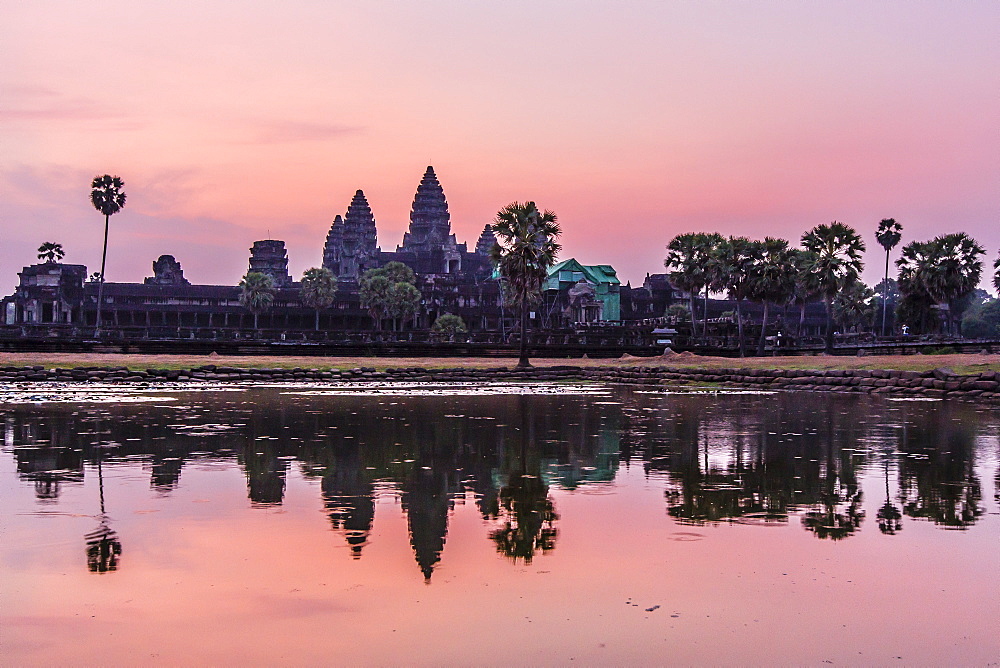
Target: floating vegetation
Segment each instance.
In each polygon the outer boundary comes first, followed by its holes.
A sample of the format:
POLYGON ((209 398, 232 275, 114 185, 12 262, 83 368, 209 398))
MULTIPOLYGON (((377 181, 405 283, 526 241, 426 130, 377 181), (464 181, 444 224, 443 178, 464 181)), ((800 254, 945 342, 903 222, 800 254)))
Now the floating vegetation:
POLYGON ((506 383, 502 384, 486 383, 393 383, 378 384, 364 383, 362 384, 344 384, 316 389, 283 392, 284 395, 313 396, 391 396, 408 397, 431 396, 483 396, 506 395, 564 395, 571 394, 604 396, 611 393, 606 387, 591 385, 551 384, 537 383, 524 384, 506 383))

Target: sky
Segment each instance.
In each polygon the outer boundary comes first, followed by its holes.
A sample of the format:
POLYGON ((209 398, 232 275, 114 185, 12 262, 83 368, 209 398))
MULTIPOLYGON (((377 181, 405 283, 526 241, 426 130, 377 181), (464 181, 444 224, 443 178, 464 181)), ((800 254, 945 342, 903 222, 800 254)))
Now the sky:
POLYGON ((140 282, 160 254, 173 254, 191 282, 235 285, 247 270, 248 249, 257 239, 285 239, 293 277, 321 263, 324 239, 334 216, 345 212, 355 190, 363 188, 374 211, 382 250, 394 250, 406 229, 414 192, 427 165, 433 164, 450 203, 453 233, 472 246, 499 209, 511 201, 531 200, 558 213, 565 258, 615 266, 622 281, 640 284, 647 273, 662 272, 666 245, 675 234, 694 231, 798 240, 812 226, 837 220, 857 228, 868 245, 864 278, 872 285, 882 278, 885 256, 873 237, 878 221, 891 216, 903 224, 903 243, 964 230, 987 248, 988 277, 1000 246, 1000 5, 992 1, 772 2, 534 0, 201 2, 75 2, 0 0, 0 293, 9 294, 43 241, 63 243, 68 261, 99 270, 104 219, 89 203, 90 179, 105 172, 123 177, 128 204, 111 219, 107 280, 140 282))

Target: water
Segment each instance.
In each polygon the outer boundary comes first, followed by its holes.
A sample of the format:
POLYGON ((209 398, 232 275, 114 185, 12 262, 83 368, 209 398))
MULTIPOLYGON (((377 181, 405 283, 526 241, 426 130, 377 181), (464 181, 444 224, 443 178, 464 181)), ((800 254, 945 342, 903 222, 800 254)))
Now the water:
POLYGON ((227 391, 76 395, 67 402, 45 392, 0 405, 4 442, 0 458, 0 654, 8 665, 41 664, 660 664, 695 663, 980 664, 998 660, 998 413, 970 404, 802 394, 667 394, 593 387, 567 388, 568 394, 500 394, 471 390, 417 393, 385 387, 377 396, 281 386, 227 391))

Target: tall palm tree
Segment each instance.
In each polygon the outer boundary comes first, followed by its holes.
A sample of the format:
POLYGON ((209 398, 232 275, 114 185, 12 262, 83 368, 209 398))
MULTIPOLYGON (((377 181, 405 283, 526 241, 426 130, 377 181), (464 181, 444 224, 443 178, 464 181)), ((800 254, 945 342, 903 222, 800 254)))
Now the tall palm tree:
POLYGON ((53 263, 64 258, 65 254, 61 244, 52 242, 44 242, 38 249, 38 259, 45 259, 47 263, 53 263))
POLYGON ((315 310, 315 330, 319 331, 320 317, 320 311, 330 306, 335 301, 337 286, 337 278, 330 270, 325 268, 311 268, 306 270, 301 281, 301 298, 304 303, 315 310))
POLYGON ((751 289, 752 266, 762 253, 762 244, 743 237, 730 237, 717 247, 713 256, 714 271, 717 277, 716 288, 727 292, 729 298, 735 301, 739 342, 739 357, 745 357, 745 345, 741 302, 749 296, 751 289))
POLYGON ((794 294, 796 275, 794 260, 794 251, 789 247, 788 240, 766 237, 758 247, 762 254, 751 264, 749 298, 763 304, 763 312, 760 335, 757 348, 757 355, 762 356, 764 352, 770 304, 786 304, 794 294))
POLYGON ((813 261, 813 254, 808 251, 800 249, 792 249, 792 262, 795 273, 795 285, 792 300, 799 308, 799 317, 796 329, 796 337, 800 337, 805 320, 806 305, 816 297, 814 282, 809 274, 808 269, 813 261))
POLYGON ((831 225, 821 224, 806 232, 802 238, 803 247, 812 254, 806 267, 807 280, 824 299, 827 318, 826 344, 825 349, 828 354, 833 354, 833 324, 832 301, 838 292, 848 287, 856 281, 863 267, 861 256, 865 249, 865 243, 854 229, 842 223, 834 221, 831 225))
POLYGON ((994 267, 993 284, 996 289, 1000 292, 1000 257, 994 262, 994 267))
POLYGON ((252 313, 254 318, 254 329, 258 330, 258 317, 260 313, 270 308, 274 299, 274 285, 271 276, 258 272, 248 272, 243 278, 239 285, 241 291, 239 299, 241 305, 252 313))
POLYGON ((540 212, 533 201, 523 203, 513 202, 499 211, 492 226, 496 241, 491 251, 491 258, 506 286, 506 293, 511 302, 520 306, 520 346, 518 367, 529 367, 527 339, 528 304, 538 301, 541 295, 541 287, 547 276, 547 271, 554 263, 561 246, 555 240, 561 232, 555 212, 547 210, 540 212))
POLYGON ((122 190, 124 186, 123 180, 117 176, 106 175, 94 177, 91 187, 92 189, 90 198, 93 206, 105 216, 104 240, 98 294, 98 301, 96 318, 95 335, 99 335, 102 321, 103 292, 105 277, 109 224, 110 216, 116 214, 124 207, 126 200, 126 195, 122 190))
MULTIPOLYGON (((664 263, 669 275, 670 283, 678 289, 688 293, 689 307, 692 318, 692 336, 697 335, 697 319, 695 315, 694 297, 706 284, 706 258, 702 256, 702 247, 698 242, 703 235, 699 233, 686 233, 675 236, 667 246, 667 253, 664 263)), ((706 333, 703 326, 702 334, 706 333)))
POLYGON ((885 336, 888 293, 887 295, 888 285, 889 255, 891 250, 898 244, 901 238, 902 226, 894 219, 888 218, 880 221, 876 234, 876 238, 878 242, 886 251, 885 273, 885 282, 883 283, 882 316, 881 336, 885 336))
POLYGON ((712 286, 717 283, 719 278, 716 274, 717 267, 713 260, 713 255, 717 247, 726 240, 720 233, 713 232, 711 233, 700 233, 696 240, 697 251, 703 263, 704 279, 705 279, 702 308, 702 330, 703 336, 707 336, 708 307, 709 293, 712 286))

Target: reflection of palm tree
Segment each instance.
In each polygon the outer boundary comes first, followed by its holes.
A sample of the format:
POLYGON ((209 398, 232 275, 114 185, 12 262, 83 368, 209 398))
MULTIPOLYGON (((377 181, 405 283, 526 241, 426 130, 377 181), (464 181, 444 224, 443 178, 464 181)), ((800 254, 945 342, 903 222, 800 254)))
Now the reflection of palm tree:
POLYGON ((98 446, 97 455, 100 503, 100 516, 98 528, 85 535, 88 568, 92 572, 102 573, 117 570, 118 559, 122 551, 122 545, 116 533, 109 527, 109 519, 105 511, 102 464, 100 446, 98 446))
POLYGON ((889 484, 889 462, 886 458, 885 467, 885 479, 886 499, 885 504, 877 511, 877 520, 880 531, 884 534, 892 535, 901 530, 901 519, 902 515, 899 509, 891 503, 889 484))
POLYGON ((504 516, 503 526, 491 532, 490 537, 497 545, 497 551, 516 562, 519 558, 528 564, 539 549, 544 552, 554 549, 557 530, 553 524, 558 518, 551 500, 548 496, 548 488, 540 474, 541 465, 537 458, 533 458, 530 475, 528 471, 528 449, 530 418, 526 396, 521 396, 520 458, 517 472, 510 475, 508 482, 499 492, 499 504, 504 516))
POLYGON ((834 439, 836 427, 834 420, 827 418, 828 432, 826 439, 826 460, 825 464, 826 476, 824 488, 819 495, 819 503, 803 515, 802 524, 809 531, 813 532, 817 538, 842 539, 854 534, 860 527, 865 515, 861 507, 863 494, 858 485, 851 456, 854 451, 846 452, 835 446, 834 439), (840 458, 834 457, 839 452, 840 458))

